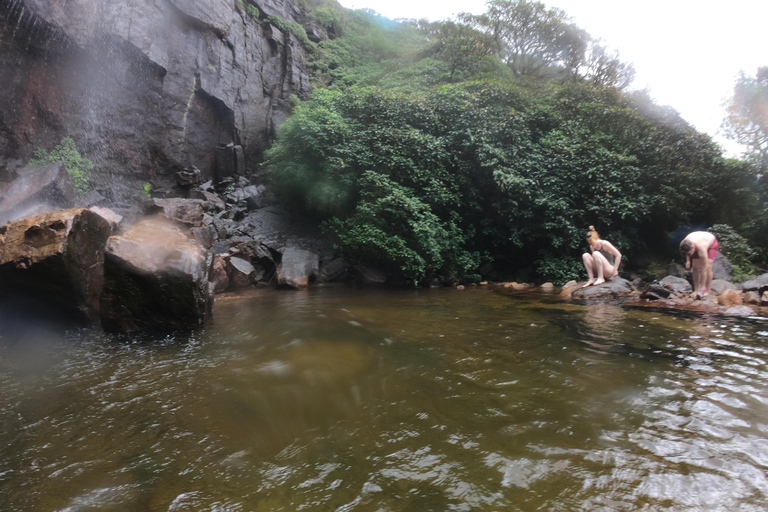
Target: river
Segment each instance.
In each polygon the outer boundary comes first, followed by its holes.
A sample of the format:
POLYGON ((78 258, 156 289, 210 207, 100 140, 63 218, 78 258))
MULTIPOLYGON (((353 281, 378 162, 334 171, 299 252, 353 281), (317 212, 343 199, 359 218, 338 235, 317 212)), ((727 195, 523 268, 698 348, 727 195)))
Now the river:
POLYGON ((613 304, 579 304, 541 293, 508 293, 481 288, 395 291, 319 288, 306 292, 264 290, 238 297, 217 296, 213 323, 197 333, 156 338, 109 336, 94 330, 64 331, 28 324, 0 337, 0 511, 471 511, 763 511, 768 498, 768 318, 741 319, 613 304))

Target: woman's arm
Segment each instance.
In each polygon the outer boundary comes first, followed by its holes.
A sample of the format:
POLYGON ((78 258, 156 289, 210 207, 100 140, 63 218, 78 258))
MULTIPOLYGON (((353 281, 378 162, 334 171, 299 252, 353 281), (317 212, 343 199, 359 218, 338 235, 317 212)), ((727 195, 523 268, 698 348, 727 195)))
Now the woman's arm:
POLYGON ((602 247, 610 254, 614 256, 614 262, 613 266, 614 270, 613 276, 618 276, 618 271, 622 258, 620 251, 614 246, 610 242, 603 240, 602 247))

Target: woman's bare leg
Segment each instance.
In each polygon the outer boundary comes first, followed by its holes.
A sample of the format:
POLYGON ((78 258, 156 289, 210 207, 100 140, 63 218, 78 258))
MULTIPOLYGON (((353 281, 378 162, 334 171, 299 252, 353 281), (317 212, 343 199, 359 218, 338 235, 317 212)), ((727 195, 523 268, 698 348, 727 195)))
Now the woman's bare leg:
POLYGON ((593 255, 595 261, 595 265, 597 272, 597 278, 594 283, 594 285, 598 285, 605 282, 605 275, 612 276, 613 272, 613 267, 603 255, 596 251, 593 255))
POLYGON ((594 259, 592 255, 588 253, 583 253, 582 257, 584 265, 589 277, 589 279, 583 287, 587 287, 591 285, 595 282, 595 273, 594 271, 595 263, 594 259))

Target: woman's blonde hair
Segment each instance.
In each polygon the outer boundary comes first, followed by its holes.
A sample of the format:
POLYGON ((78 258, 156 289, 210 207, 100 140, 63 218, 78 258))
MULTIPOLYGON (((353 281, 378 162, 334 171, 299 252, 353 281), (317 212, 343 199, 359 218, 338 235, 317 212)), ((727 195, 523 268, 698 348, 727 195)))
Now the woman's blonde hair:
POLYGON ((597 232, 594 227, 595 226, 590 225, 586 237, 587 240, 590 244, 591 245, 595 243, 599 240, 599 236, 597 232))

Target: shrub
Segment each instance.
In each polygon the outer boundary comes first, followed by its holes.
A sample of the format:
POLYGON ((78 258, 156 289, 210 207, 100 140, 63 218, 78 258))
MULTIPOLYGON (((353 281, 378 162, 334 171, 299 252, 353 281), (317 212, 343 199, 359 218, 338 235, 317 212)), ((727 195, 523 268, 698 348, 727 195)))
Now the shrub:
POLYGON ((93 163, 88 159, 83 157, 78 150, 73 139, 69 137, 65 137, 61 141, 53 150, 49 152, 42 148, 38 149, 34 152, 34 157, 30 160, 29 164, 35 166, 40 166, 54 162, 62 162, 70 177, 77 193, 81 196, 90 191, 90 172, 93 167, 93 163))
POLYGON ((560 286, 572 280, 580 280, 585 272, 583 264, 580 258, 572 257, 565 257, 557 255, 548 255, 536 261, 534 265, 535 272, 544 279, 560 286))
POLYGON ((733 267, 734 277, 752 274, 755 272, 754 261, 757 256, 757 251, 749 245, 747 239, 735 231, 730 225, 724 224, 716 224, 711 227, 711 232, 718 238, 719 250, 726 256, 733 267))

